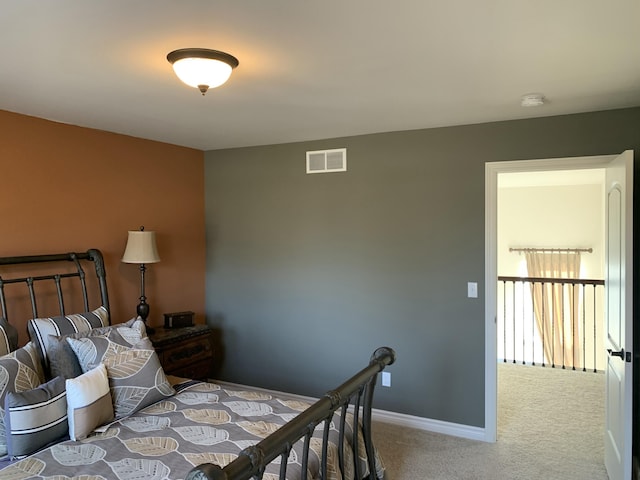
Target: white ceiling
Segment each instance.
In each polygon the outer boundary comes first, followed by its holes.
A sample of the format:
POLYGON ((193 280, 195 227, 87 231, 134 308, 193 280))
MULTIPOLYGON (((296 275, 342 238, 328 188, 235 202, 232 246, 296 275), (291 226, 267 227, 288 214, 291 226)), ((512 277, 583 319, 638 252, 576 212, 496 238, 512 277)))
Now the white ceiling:
POLYGON ((205 150, 514 119, 640 106, 640 0, 385 0, 0 0, 0 109, 205 150), (204 96, 177 80, 165 56, 170 50, 189 47, 210 48, 229 52, 241 61, 228 83, 204 96), (549 102, 538 109, 520 107, 521 95, 541 91, 549 102))

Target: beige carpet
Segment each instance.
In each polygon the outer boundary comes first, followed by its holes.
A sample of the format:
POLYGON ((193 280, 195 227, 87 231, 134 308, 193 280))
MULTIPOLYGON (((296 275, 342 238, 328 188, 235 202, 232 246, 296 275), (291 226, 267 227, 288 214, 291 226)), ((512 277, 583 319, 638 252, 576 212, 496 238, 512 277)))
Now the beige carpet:
POLYGON ((558 480, 608 480, 603 459, 604 375, 556 369, 508 364, 499 364, 498 441, 494 444, 464 439, 376 422, 373 427, 374 439, 385 463, 390 480, 490 480, 535 480, 539 479, 558 480))

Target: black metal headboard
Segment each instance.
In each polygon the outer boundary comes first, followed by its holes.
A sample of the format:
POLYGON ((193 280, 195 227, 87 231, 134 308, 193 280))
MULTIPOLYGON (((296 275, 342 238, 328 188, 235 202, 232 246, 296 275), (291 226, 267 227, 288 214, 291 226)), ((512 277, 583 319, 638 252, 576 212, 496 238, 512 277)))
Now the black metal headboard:
POLYGON ((74 262, 76 271, 11 278, 3 278, 0 274, 0 306, 2 310, 2 318, 9 321, 8 316, 5 289, 6 285, 24 283, 28 289, 33 318, 38 318, 38 310, 34 285, 38 282, 49 282, 53 281, 55 285, 60 314, 66 315, 63 291, 60 279, 77 277, 80 283, 85 311, 90 311, 85 274, 80 261, 84 260, 93 262, 98 282, 102 305, 109 311, 109 304, 106 279, 106 274, 103 257, 100 251, 96 249, 91 249, 81 253, 74 252, 61 254, 37 255, 10 257, 0 257, 0 266, 35 264, 49 262, 74 262))

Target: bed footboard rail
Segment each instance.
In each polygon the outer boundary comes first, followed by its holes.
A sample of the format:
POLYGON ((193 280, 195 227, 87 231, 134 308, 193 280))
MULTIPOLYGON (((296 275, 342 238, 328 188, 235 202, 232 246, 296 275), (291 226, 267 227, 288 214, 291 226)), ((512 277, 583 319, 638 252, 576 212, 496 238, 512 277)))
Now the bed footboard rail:
POLYGON ((292 420, 255 445, 244 449, 235 460, 223 467, 209 463, 199 465, 190 471, 185 480, 248 480, 252 478, 262 479, 266 466, 279 457, 281 458, 279 479, 286 479, 287 460, 296 442, 304 439, 301 475, 302 480, 307 478, 307 464, 311 437, 318 426, 324 422, 320 466, 321 478, 327 479, 328 435, 331 421, 336 411, 341 409, 338 446, 339 468, 344 471, 343 447, 346 433, 345 422, 347 410, 351 410, 353 417, 351 448, 353 454, 355 479, 367 478, 373 480, 378 479, 375 454, 371 431, 371 414, 374 390, 379 372, 395 362, 395 351, 388 347, 379 347, 373 354, 368 365, 335 389, 329 391, 319 400, 292 420), (365 447, 369 474, 364 478, 359 465, 358 457, 359 431, 357 425, 362 424, 362 441, 365 447))

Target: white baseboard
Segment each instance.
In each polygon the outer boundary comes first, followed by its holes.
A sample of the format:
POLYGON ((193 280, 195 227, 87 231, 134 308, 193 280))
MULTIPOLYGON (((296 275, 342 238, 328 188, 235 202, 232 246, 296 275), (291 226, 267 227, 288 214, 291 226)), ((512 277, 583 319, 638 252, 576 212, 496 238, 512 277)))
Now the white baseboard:
MULTIPOLYGON (((484 428, 465 425, 420 417, 377 409, 372 409, 372 416, 373 420, 405 427, 464 438, 481 441, 486 441, 485 432, 484 428)), ((256 387, 249 387, 233 383, 210 379, 210 381, 223 385, 238 388, 250 388, 272 394, 285 393, 278 391, 256 387)), ((317 401, 317 398, 310 397, 294 394, 287 393, 285 394, 311 403, 317 401)))
POLYGON ((376 409, 372 409, 372 418, 376 421, 437 433, 475 440, 482 441, 486 441, 485 432, 484 428, 459 424, 398 413, 376 409))

